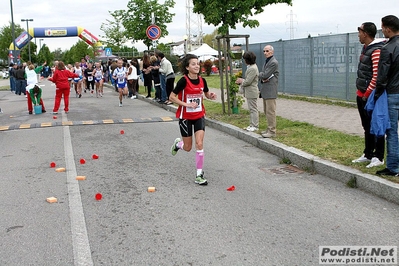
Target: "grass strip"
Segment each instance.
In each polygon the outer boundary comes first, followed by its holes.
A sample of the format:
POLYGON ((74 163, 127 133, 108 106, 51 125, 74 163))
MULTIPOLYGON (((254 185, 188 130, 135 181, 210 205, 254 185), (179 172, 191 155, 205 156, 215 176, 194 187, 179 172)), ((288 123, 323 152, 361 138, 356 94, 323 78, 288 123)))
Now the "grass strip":
MULTIPOLYGON (((359 170, 364 173, 370 174, 374 175, 376 171, 384 168, 385 166, 376 167, 369 169, 365 167, 368 163, 358 164, 350 162, 360 156, 364 148, 364 139, 361 137, 343 133, 338 131, 321 128, 305 122, 293 121, 277 116, 277 136, 275 140, 286 145, 291 146, 324 159, 359 170)), ((239 114, 222 114, 222 104, 206 100, 204 103, 206 109, 206 113, 208 118, 216 120, 242 128, 247 127, 249 123, 249 111, 242 108, 239 110, 239 114)), ((267 125, 265 115, 260 113, 259 122, 260 120, 258 135, 262 131, 266 130, 267 125)), ((399 184, 399 177, 383 176, 386 179, 399 184)))

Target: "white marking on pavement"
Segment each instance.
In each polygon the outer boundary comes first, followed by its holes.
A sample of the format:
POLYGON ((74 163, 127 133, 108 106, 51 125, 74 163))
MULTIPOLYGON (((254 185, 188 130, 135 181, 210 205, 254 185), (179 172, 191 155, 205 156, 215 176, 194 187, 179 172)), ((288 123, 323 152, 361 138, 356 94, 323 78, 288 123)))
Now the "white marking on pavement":
MULTIPOLYGON (((74 265, 93 265, 93 261, 91 256, 91 252, 84 215, 80 192, 79 184, 75 177, 77 176, 76 168, 73 151, 69 126, 63 127, 64 139, 64 145, 67 175, 67 186, 69 198, 70 219, 71 223, 72 242, 74 257, 74 265)), ((64 112, 62 115, 62 122, 67 122, 67 117, 64 112)))

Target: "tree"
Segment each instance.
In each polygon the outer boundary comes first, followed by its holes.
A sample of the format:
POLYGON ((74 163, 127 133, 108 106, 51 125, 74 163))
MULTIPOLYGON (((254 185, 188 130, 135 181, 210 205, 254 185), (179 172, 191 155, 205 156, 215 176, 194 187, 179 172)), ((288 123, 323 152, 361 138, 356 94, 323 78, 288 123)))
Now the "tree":
POLYGON ((52 52, 52 53, 54 60, 62 60, 64 53, 61 49, 62 48, 57 48, 57 49, 52 52))
MULTIPOLYGON (((29 43, 22 48, 21 47, 21 52, 20 57, 21 55, 21 60, 24 62, 28 62, 29 60, 29 43)), ((31 62, 33 63, 37 63, 37 56, 35 52, 37 50, 37 46, 33 41, 32 43, 33 38, 30 43, 31 57, 31 62)))
POLYGON ((122 25, 123 11, 121 10, 115 10, 117 11, 112 11, 114 12, 109 11, 110 15, 113 17, 114 21, 113 21, 106 19, 107 23, 102 23, 101 27, 100 28, 105 34, 105 36, 101 36, 99 37, 104 37, 107 39, 103 42, 109 47, 113 46, 114 48, 118 47, 119 48, 128 40, 125 29, 124 29, 122 25))
POLYGON ((69 51, 64 57, 65 63, 71 63, 80 62, 81 58, 84 58, 88 54, 90 58, 94 58, 94 50, 88 47, 90 46, 85 42, 81 40, 78 40, 76 44, 71 47, 69 51))
POLYGON ((151 25, 151 14, 153 13, 155 17, 155 24, 160 27, 161 31, 161 37, 169 35, 166 24, 171 23, 172 19, 175 14, 169 12, 169 8, 173 8, 175 4, 175 0, 165 0, 163 4, 158 3, 158 0, 130 0, 127 5, 127 10, 120 10, 121 17, 119 17, 126 31, 126 36, 130 36, 134 41, 142 40, 149 50, 151 45, 152 45, 152 41, 147 37, 146 32, 147 27, 151 25))
POLYGON ((235 29, 237 23, 243 23, 243 27, 247 27, 254 28, 259 26, 259 22, 249 17, 260 14, 264 11, 264 7, 271 4, 284 3, 292 5, 292 0, 256 0, 240 1, 230 0, 220 1, 198 0, 193 0, 193 12, 203 14, 205 22, 218 27, 218 32, 223 35, 227 35, 229 32, 229 28, 235 29))
POLYGON ((216 28, 211 34, 208 34, 204 35, 203 40, 203 42, 207 44, 215 49, 216 41, 215 43, 215 38, 218 34, 218 32, 216 28))
POLYGON ((163 52, 165 54, 170 54, 170 50, 171 50, 170 44, 159 43, 159 45, 158 43, 156 49, 163 52))
MULTIPOLYGON (((0 58, 6 61, 8 60, 9 50, 10 45, 13 41, 12 38, 11 21, 8 26, 3 26, 0 30, 0 58)), ((14 26, 15 38, 19 36, 25 30, 18 24, 14 24, 14 26)))
POLYGON ((42 47, 39 52, 37 56, 37 63, 39 64, 43 64, 41 63, 47 62, 48 65, 51 65, 51 61, 52 63, 54 61, 54 57, 52 53, 50 51, 46 44, 43 44, 42 47))

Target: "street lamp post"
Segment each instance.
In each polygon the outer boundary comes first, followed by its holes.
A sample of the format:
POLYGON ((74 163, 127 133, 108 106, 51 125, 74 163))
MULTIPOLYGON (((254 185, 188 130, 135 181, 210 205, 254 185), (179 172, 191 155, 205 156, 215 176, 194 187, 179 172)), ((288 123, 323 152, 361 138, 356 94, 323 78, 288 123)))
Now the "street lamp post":
MULTIPOLYGON (((33 19, 21 19, 21 22, 25 22, 26 20, 27 26, 27 31, 29 35, 29 24, 28 24, 30 20, 32 23, 33 19)), ((30 39, 28 44, 29 56, 29 60, 31 63, 31 56, 30 43, 30 39)))
POLYGON ((39 39, 39 54, 41 50, 42 45, 41 47, 41 41, 45 40, 43 39, 39 39))
MULTIPOLYGON (((16 49, 15 44, 16 46, 15 39, 15 31, 14 26, 13 11, 13 7, 12 0, 10 0, 11 15, 12 23, 11 21, 12 25, 11 25, 13 44, 13 52, 12 56, 15 57, 16 51, 16 49)), ((13 58, 12 59, 13 63, 16 63, 17 62, 16 58, 13 58), (15 59, 15 61, 13 60, 15 59)))
POLYGON ((188 36, 186 35, 183 36, 184 40, 184 54, 186 57, 187 51, 187 42, 188 36))

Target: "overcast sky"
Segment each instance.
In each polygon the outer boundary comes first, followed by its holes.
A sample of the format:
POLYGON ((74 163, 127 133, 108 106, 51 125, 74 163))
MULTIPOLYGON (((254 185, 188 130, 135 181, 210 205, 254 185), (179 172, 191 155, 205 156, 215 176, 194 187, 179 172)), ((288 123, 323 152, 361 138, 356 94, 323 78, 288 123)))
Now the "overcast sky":
MULTIPOLYGON (((243 28, 238 25, 237 30, 232 30, 231 34, 250 34, 250 43, 273 41, 280 39, 286 40, 290 38, 290 14, 292 10, 292 21, 294 38, 306 38, 310 33, 312 37, 321 34, 356 32, 362 22, 369 21, 376 23, 377 28, 381 28, 381 17, 388 15, 394 15, 399 16, 399 0, 293 0, 293 6, 282 4, 273 5, 266 7, 264 13, 257 16, 261 26, 255 29, 243 28)), ((29 23, 29 27, 58 27, 81 26, 97 37, 104 34, 100 29, 102 22, 112 18, 107 12, 126 8, 128 0, 119 0, 115 1, 105 0, 22 0, 12 0, 13 5, 14 21, 26 30, 26 22, 21 22, 21 19, 35 19, 29 23)), ((170 11, 176 14, 168 29, 170 35, 159 40, 164 43, 181 41, 186 32, 185 25, 185 0, 176 0, 176 7, 170 11)), ((43 41, 52 51, 58 48, 66 50, 77 42, 78 37, 47 38, 43 41)), ((2 0, 2 5, 0 9, 0 26, 2 27, 8 24, 11 19, 10 1, 2 0)), ((202 29, 204 34, 212 33, 215 27, 204 24, 202 29)), ((142 43, 135 43, 140 52, 146 48, 142 43)), ((243 43, 244 40, 235 39, 234 43, 243 43)))

